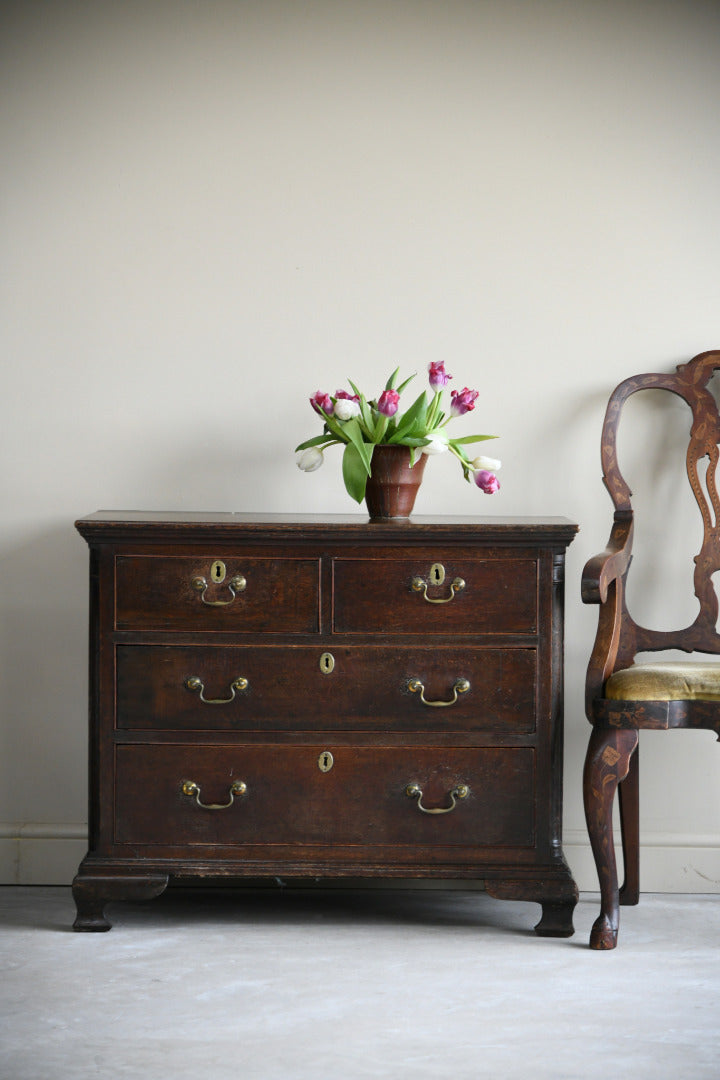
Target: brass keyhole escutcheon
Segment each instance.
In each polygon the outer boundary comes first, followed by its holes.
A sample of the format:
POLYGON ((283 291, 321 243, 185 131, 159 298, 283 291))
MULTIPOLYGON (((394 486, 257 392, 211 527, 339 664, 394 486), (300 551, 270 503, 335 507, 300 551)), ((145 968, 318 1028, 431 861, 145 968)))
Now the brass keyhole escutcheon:
POLYGON ((226 566, 222 560, 217 560, 212 563, 210 574, 211 579, 214 584, 220 584, 225 580, 226 574, 226 566))
POLYGON ((436 563, 432 565, 430 572, 430 581, 432 585, 437 586, 442 585, 445 579, 445 569, 443 565, 444 564, 436 563))
POLYGON ((321 772, 326 773, 332 769, 334 764, 334 759, 332 753, 328 751, 323 751, 318 758, 318 766, 321 772))
POLYGON ((328 652, 325 652, 321 655, 319 664, 321 672, 324 674, 330 674, 334 670, 335 660, 332 654, 328 652))

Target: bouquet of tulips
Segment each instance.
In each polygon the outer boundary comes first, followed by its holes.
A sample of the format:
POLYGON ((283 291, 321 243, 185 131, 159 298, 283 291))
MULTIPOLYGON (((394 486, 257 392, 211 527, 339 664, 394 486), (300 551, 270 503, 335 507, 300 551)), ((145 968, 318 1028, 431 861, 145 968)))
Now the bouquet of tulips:
POLYGON ((396 445, 409 447, 411 465, 415 464, 418 453, 437 454, 449 451, 459 460, 466 480, 473 481, 486 494, 494 494, 500 486, 495 473, 501 464, 498 460, 482 456, 471 459, 465 450, 465 446, 497 437, 483 434, 453 438, 446 432, 447 425, 453 418, 473 411, 480 392, 467 388, 451 391, 449 411, 443 409, 443 393, 452 377, 445 372, 444 362, 432 362, 428 367, 431 395, 424 390, 404 412, 400 412, 400 396, 415 376, 411 376, 396 387, 399 369, 394 370, 381 394, 370 401, 348 380, 353 393, 338 389, 334 395, 318 391, 310 399, 311 406, 323 421, 323 432, 296 447, 298 468, 306 472, 314 472, 324 463, 324 449, 333 444, 344 444, 343 477, 348 494, 359 503, 364 499, 367 478, 372 475, 372 456, 375 445, 396 445))

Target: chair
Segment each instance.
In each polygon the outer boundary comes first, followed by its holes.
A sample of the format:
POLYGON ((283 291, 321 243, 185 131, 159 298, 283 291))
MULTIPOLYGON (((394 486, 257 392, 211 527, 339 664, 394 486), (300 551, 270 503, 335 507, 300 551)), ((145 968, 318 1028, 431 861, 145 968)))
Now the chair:
POLYGON ((637 904, 639 897, 639 807, 638 734, 640 729, 700 728, 714 730, 720 739, 720 661, 633 663, 637 654, 677 649, 687 653, 720 654, 720 635, 717 630, 718 600, 711 577, 720 569, 720 501, 715 479, 720 437, 720 419, 716 402, 707 385, 720 365, 720 351, 710 351, 678 366, 675 374, 642 374, 623 381, 612 394, 606 411, 601 442, 603 478, 616 510, 607 550, 587 562, 582 576, 582 600, 599 605, 599 623, 586 678, 586 712, 592 728, 584 769, 583 790, 587 824, 600 883, 601 911, 591 931, 590 948, 611 949, 617 945, 620 905, 637 904), (650 388, 664 389, 685 399, 693 414, 686 460, 687 475, 703 521, 702 548, 694 560, 694 590, 700 607, 694 623, 678 631, 649 630, 637 624, 628 612, 625 597, 633 536, 632 494, 618 467, 616 441, 622 406, 633 393, 650 388), (619 891, 613 838, 612 813, 616 789, 619 794, 620 825, 626 880, 619 891), (708 457, 706 470, 698 464, 708 457))

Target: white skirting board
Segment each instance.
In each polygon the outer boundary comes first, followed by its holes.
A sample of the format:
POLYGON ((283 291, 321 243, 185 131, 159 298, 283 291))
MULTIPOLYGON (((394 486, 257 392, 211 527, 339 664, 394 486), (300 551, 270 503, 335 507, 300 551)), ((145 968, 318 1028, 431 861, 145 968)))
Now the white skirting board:
MULTIPOLYGON (((720 893, 720 837, 716 835, 647 834, 641 837, 640 860, 640 890, 649 893, 720 893)), ((579 830, 566 830, 563 842, 565 856, 580 890, 597 892, 599 888, 597 873, 586 833, 579 830)), ((617 852, 619 880, 623 882, 622 855, 619 846, 619 830, 617 830, 618 842, 617 852)))
MULTIPOLYGON (((15 823, 0 824, 0 885, 69 885, 87 848, 86 825, 72 823, 19 825, 15 823)), ((652 834, 644 837, 641 846, 641 890, 647 892, 690 893, 720 893, 720 837, 713 835, 652 834)), ((562 847, 580 891, 598 891, 598 883, 593 860, 586 834, 580 830, 567 830, 562 847)), ((622 879, 621 859, 619 855, 620 875, 622 879)))
POLYGON ((87 850, 87 826, 83 824, 32 824, 0 823, 0 885, 61 885, 71 883, 80 862, 87 850))

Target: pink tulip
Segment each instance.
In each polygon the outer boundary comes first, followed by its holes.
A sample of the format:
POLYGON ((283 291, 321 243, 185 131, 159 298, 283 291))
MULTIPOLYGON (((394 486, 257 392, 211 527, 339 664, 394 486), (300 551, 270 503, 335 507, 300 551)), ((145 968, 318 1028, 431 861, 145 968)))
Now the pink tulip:
POLYGON ((392 417, 397 412, 399 403, 399 396, 398 392, 392 389, 386 389, 380 396, 377 405, 378 411, 382 414, 388 417, 392 417))
POLYGON ((485 469, 482 469, 474 474, 474 480, 477 486, 486 494, 494 494, 499 490, 500 484, 495 474, 485 469))
POLYGON ((479 391, 472 390, 466 387, 460 392, 452 390, 451 394, 451 410, 454 416, 458 416, 462 415, 474 409, 476 401, 479 395, 479 391))
POLYGON ((453 377, 445 372, 444 362, 431 362, 428 367, 429 375, 429 380, 431 388, 436 391, 444 389, 453 377))
POLYGON ((343 390, 337 390, 335 396, 336 400, 348 400, 358 402, 360 401, 359 395, 352 395, 347 392, 343 390))
POLYGON ((333 415, 333 401, 329 394, 318 391, 309 399, 313 409, 322 416, 322 411, 328 415, 333 415))

